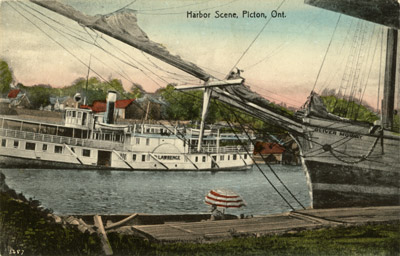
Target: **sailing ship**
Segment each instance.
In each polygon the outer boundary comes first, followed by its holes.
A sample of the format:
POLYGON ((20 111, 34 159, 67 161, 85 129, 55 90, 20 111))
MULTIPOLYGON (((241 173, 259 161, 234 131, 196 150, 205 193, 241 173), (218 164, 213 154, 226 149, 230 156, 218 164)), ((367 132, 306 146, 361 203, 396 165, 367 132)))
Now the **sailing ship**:
POLYGON ((269 102, 248 88, 239 73, 232 73, 224 80, 219 80, 195 65, 171 53, 160 45, 150 40, 144 32, 137 26, 134 12, 127 8, 108 15, 88 16, 70 7, 55 1, 30 1, 76 21, 80 24, 103 33, 138 49, 204 81, 202 86, 185 86, 178 89, 204 89, 202 121, 198 139, 198 148, 204 143, 204 122, 211 97, 244 111, 264 121, 281 127, 287 130, 300 147, 302 162, 307 180, 311 201, 311 207, 317 208, 392 205, 399 205, 399 180, 400 164, 398 157, 400 138, 399 133, 392 131, 393 125, 394 93, 396 77, 396 65, 400 8, 398 2, 391 0, 383 1, 367 0, 355 3, 347 1, 306 0, 306 3, 374 22, 388 27, 384 97, 382 121, 371 124, 341 118, 328 112, 317 94, 312 92, 304 109, 291 116, 272 107, 269 102))
POLYGON ((298 111, 294 117, 282 115, 268 105, 269 102, 244 87, 233 87, 221 89, 214 89, 213 93, 218 99, 237 107, 264 120, 287 129, 300 148, 302 162, 306 176, 313 208, 396 205, 400 205, 400 163, 398 159, 400 147, 400 136, 399 131, 393 131, 394 125, 393 119, 394 113, 395 91, 399 86, 396 82, 396 62, 398 58, 398 32, 400 20, 400 10, 399 3, 395 1, 365 1, 361 3, 351 3, 347 1, 331 1, 305 0, 310 4, 388 26, 387 33, 386 62, 384 89, 384 96, 382 106, 382 116, 381 120, 372 124, 343 118, 334 115, 328 112, 318 95, 312 92, 302 110, 298 111))

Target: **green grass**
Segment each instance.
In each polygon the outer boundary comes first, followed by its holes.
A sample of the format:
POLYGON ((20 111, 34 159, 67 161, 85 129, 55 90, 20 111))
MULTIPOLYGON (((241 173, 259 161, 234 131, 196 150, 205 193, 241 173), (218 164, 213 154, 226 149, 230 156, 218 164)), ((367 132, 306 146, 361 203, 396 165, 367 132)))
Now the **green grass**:
POLYGON ((303 231, 296 234, 289 234, 277 236, 273 236, 238 238, 234 238, 228 241, 224 241, 215 243, 184 243, 158 244, 146 242, 141 242, 141 247, 131 250, 131 244, 137 244, 132 238, 115 234, 109 236, 115 255, 221 255, 399 255, 400 251, 400 246, 399 223, 390 223, 392 224, 370 225, 351 227, 339 227, 319 230, 303 231))
MULTIPOLYGON (((369 225, 346 227, 342 226, 326 229, 304 231, 293 234, 288 234, 276 236, 252 237, 236 237, 235 232, 232 232, 232 240, 213 243, 153 243, 138 237, 123 235, 109 232, 108 237, 115 255, 396 255, 400 255, 400 222, 388 224, 369 225)), ((100 242, 96 235, 83 234, 71 226, 63 226, 55 223, 46 215, 50 212, 39 208, 29 201, 15 200, 5 193, 1 192, 0 237, 0 255, 10 255, 10 248, 24 250, 23 255, 102 255, 100 242)))

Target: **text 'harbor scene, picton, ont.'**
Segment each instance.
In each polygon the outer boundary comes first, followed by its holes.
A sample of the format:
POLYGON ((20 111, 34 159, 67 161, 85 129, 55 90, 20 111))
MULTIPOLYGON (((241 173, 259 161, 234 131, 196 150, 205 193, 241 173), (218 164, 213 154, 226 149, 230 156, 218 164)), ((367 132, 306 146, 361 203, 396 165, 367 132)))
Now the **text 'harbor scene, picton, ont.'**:
POLYGON ((0 9, 0 251, 1 255, 363 255, 396 255, 400 253, 400 117, 399 113, 400 61, 400 0, 366 0, 358 2, 343 0, 223 0, 219 1, 199 0, 92 0, 0 0, 0 9))

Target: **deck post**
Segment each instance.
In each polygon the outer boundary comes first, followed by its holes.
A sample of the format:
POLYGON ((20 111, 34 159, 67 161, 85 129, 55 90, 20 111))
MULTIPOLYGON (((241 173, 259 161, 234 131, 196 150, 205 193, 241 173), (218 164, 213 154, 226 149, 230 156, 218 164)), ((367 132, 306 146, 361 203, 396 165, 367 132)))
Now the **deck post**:
POLYGON ((216 143, 217 145, 216 146, 217 148, 216 153, 219 154, 220 142, 220 129, 218 129, 217 132, 217 138, 216 143))

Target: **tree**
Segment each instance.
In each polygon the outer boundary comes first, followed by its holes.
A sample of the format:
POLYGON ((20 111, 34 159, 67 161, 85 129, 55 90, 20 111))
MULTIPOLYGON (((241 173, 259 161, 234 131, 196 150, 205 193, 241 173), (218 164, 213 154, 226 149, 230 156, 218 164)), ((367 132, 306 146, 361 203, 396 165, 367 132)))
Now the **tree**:
POLYGON ((144 91, 143 86, 137 83, 133 83, 130 89, 129 88, 128 94, 129 98, 142 98, 145 93, 145 89, 144 91))
POLYGON ((44 107, 50 104, 50 100, 49 99, 52 94, 53 94, 53 90, 52 86, 40 84, 42 85, 26 86, 20 85, 20 89, 21 89, 26 92, 27 95, 31 104, 31 108, 37 109, 41 107, 41 106, 44 107))
POLYGON ((354 120, 362 121, 372 123, 380 118, 372 111, 368 105, 360 104, 357 102, 344 99, 340 99, 333 95, 328 96, 321 96, 327 109, 330 113, 354 120))
POLYGON ((10 90, 10 85, 13 81, 13 75, 12 71, 9 67, 6 61, 0 59, 0 93, 3 94, 7 94, 10 90))
POLYGON ((161 95, 168 106, 166 110, 167 118, 174 120, 200 120, 201 111, 202 103, 202 91, 192 91, 183 93, 174 90, 174 85, 169 84, 166 88, 159 90, 161 95))
POLYGON ((126 95, 125 91, 120 80, 116 79, 110 79, 110 81, 102 82, 96 77, 92 77, 87 80, 84 78, 79 78, 75 80, 72 84, 61 89, 60 96, 68 96, 73 97, 77 93, 81 93, 86 99, 86 104, 90 105, 95 100, 105 100, 109 90, 117 91, 121 95, 126 95))

